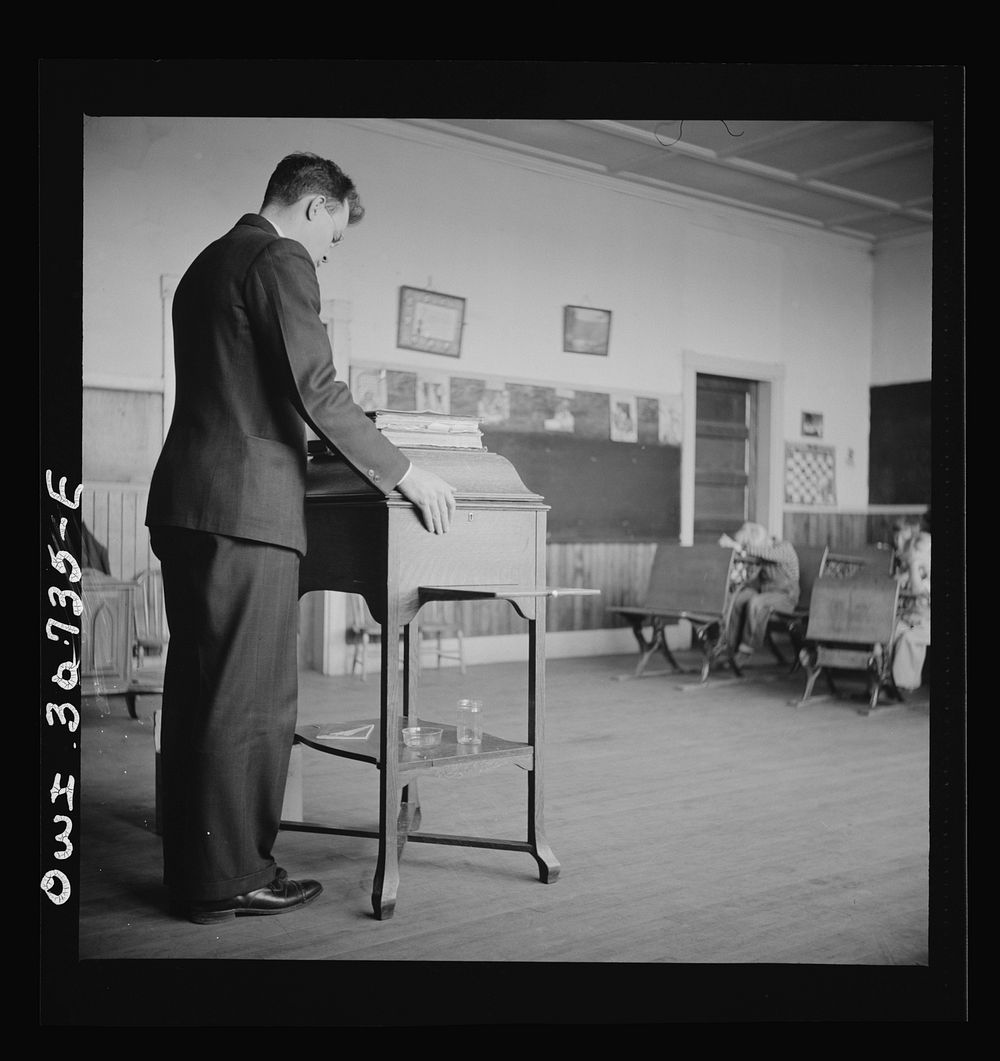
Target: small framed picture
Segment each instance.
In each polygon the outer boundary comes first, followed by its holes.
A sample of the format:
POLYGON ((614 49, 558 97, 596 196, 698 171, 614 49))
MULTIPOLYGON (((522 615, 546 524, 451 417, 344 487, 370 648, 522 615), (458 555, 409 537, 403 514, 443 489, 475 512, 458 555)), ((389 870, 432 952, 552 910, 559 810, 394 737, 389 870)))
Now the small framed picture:
POLYGON ((466 299, 426 290, 403 286, 400 291, 397 347, 456 357, 460 356, 466 299))
POLYGON ((823 438, 823 414, 819 413, 802 411, 801 433, 804 437, 823 438))
POLYGON ((611 318, 611 311, 577 306, 564 306, 564 336, 563 351, 603 356, 608 356, 611 318))

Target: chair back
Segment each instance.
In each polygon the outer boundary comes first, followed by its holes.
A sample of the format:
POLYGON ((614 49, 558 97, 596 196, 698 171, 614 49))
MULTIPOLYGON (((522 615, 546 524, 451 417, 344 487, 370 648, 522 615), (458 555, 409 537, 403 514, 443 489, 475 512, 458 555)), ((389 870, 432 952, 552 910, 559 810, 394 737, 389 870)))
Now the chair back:
POLYGON ((799 595, 796 610, 803 613, 808 613, 813 586, 816 580, 821 577, 826 563, 829 550, 827 546, 806 546, 794 545, 799 565, 799 595))
POLYGON ((657 546, 644 603, 648 607, 671 613, 682 611, 718 613, 728 600, 730 579, 736 575, 732 570, 732 553, 721 548, 716 544, 698 544, 686 546, 671 542, 663 542, 657 546))
POLYGON ((842 644, 875 643, 889 644, 893 635, 899 589, 895 579, 886 575, 859 574, 848 578, 819 578, 813 587, 808 624, 808 639, 813 642, 842 644))
POLYGON ((162 649, 169 641, 169 634, 164 603, 162 577, 161 571, 157 568, 149 568, 137 575, 135 581, 138 588, 133 597, 134 634, 136 641, 148 650, 157 648, 162 649))

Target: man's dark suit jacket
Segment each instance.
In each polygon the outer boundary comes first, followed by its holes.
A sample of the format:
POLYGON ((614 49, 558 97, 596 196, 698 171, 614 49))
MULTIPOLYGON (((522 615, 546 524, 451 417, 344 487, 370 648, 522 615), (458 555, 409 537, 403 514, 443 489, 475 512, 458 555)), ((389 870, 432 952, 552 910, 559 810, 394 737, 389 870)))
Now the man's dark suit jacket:
POLYGON ((180 527, 269 543, 305 552, 304 502, 306 470, 305 423, 332 444, 368 481, 389 494, 409 468, 408 460, 381 435, 351 396, 347 384, 337 379, 326 329, 320 318, 320 295, 315 266, 299 241, 280 237, 267 219, 250 213, 199 255, 179 282, 172 305, 176 375, 176 403, 169 431, 150 485, 146 525, 180 527))

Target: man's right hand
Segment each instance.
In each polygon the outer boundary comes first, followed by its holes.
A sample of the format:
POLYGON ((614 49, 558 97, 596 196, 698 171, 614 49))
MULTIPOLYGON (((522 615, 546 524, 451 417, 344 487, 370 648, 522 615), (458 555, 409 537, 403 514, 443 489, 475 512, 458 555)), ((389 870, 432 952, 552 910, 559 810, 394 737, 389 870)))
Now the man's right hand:
POLYGON ((427 530, 436 534, 447 533, 456 507, 453 487, 436 474, 413 464, 404 479, 397 485, 397 490, 419 510, 423 522, 427 530))

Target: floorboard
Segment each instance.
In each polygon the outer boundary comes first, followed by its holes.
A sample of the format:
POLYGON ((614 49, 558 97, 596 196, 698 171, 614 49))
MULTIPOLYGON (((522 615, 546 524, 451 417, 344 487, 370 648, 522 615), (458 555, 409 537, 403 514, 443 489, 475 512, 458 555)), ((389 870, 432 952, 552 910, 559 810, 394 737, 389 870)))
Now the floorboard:
MULTIPOLYGON (((562 868, 557 883, 541 885, 533 859, 523 853, 409 844, 404 854, 395 917, 379 923, 371 915, 370 894, 376 851, 374 840, 281 832, 274 854, 291 875, 319 878, 325 893, 309 907, 290 915, 199 926, 169 917, 160 878, 159 840, 154 831, 152 712, 158 698, 141 699, 136 720, 114 701, 87 701, 82 726, 82 796, 79 953, 82 964, 135 960, 359 963, 342 969, 351 979, 387 962, 404 972, 471 962, 511 975, 524 963, 615 970, 628 966, 815 969, 928 968, 930 707, 927 690, 864 717, 853 698, 791 706, 805 680, 762 664, 741 682, 682 694, 671 677, 629 682, 613 680, 632 666, 628 656, 548 662, 545 797, 547 835, 562 868)), ((419 784, 425 830, 524 838, 526 773, 514 765, 462 781, 425 777, 419 784)), ((420 717, 449 722, 455 698, 473 693, 485 701, 486 728, 504 738, 524 739, 524 665, 513 663, 423 672, 420 717)), ((373 828, 378 804, 375 769, 305 750, 305 818, 352 827, 373 828)), ((301 674, 300 722, 346 720, 377 713, 378 682, 301 674)))

